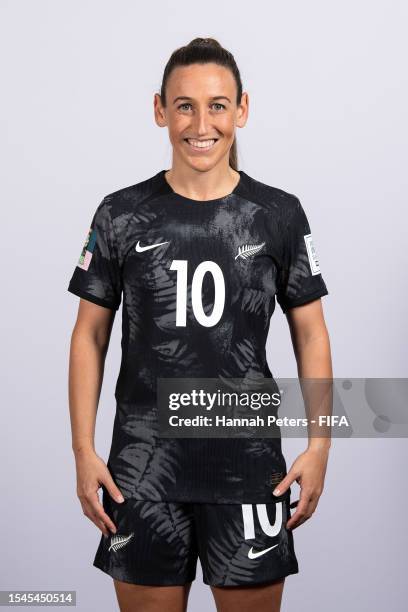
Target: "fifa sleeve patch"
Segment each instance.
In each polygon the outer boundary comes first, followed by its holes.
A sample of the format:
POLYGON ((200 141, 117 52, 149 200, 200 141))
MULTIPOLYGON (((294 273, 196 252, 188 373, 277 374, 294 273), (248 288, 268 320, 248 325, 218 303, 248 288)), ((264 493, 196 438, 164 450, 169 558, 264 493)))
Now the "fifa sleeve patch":
POLYGON ((316 250, 313 243, 312 234, 308 234, 304 236, 305 242, 311 271, 312 275, 316 275, 320 273, 320 269, 319 262, 317 256, 316 250))
POLYGON ((78 261, 78 267, 84 270, 88 270, 92 257, 94 249, 96 242, 96 229, 89 228, 89 230, 83 247, 78 261))

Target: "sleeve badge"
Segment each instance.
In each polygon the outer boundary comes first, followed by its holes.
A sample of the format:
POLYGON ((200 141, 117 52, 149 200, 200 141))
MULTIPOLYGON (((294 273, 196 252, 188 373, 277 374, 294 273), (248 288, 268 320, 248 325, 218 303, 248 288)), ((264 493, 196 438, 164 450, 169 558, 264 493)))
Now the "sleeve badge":
POLYGON ((77 264, 80 268, 84 270, 88 270, 92 257, 94 249, 96 242, 96 230, 91 228, 89 230, 77 264))

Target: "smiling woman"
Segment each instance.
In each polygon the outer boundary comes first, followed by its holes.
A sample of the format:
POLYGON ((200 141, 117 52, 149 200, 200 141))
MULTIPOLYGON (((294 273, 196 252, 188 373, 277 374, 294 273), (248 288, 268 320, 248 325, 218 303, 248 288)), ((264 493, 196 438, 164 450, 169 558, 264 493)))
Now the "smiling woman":
POLYGON ((155 120, 160 127, 167 127, 169 136, 173 149, 173 159, 172 168, 165 177, 177 193, 193 199, 204 200, 217 198, 231 192, 239 177, 236 173, 238 167, 235 128, 245 126, 248 113, 248 94, 242 91, 241 77, 233 56, 213 39, 195 39, 189 45, 174 52, 165 68, 160 94, 154 95, 155 120))
POLYGON ((200 392, 200 379, 241 380, 244 389, 265 376, 274 383, 265 352, 269 323, 277 302, 290 321, 294 338, 300 337, 296 352, 301 376, 307 363, 309 377, 330 377, 329 353, 320 300, 328 291, 322 277, 306 214, 297 196, 260 182, 237 167, 236 128, 246 126, 249 105, 233 55, 213 39, 197 39, 174 52, 165 68, 161 90, 153 97, 156 124, 167 129, 172 146, 172 166, 144 180, 106 195, 94 214, 82 252, 67 289, 82 299, 71 347, 70 376, 70 408, 78 478, 78 493, 84 512, 103 533, 93 564, 113 578, 121 610, 184 611, 199 556, 205 584, 210 585, 219 611, 279 611, 285 577, 299 572, 291 527, 311 516, 322 488, 327 452, 315 448, 312 440, 298 468, 287 471, 279 437, 229 437, 169 438, 161 435, 157 404, 159 379, 191 379, 200 392), (94 452, 93 433, 105 355, 114 313, 122 302, 122 361, 115 391, 116 415, 108 465, 94 452), (291 518, 290 485, 297 478, 309 492, 301 498, 301 512, 291 518), (102 506, 96 492, 102 486, 102 506))

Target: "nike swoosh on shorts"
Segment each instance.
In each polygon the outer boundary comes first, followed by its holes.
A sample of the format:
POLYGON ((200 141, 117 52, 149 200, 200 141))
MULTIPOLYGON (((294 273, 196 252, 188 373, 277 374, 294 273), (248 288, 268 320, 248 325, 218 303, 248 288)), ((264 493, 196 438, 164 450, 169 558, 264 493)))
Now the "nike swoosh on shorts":
POLYGON ((273 549, 279 545, 277 544, 273 546, 263 550, 255 552, 253 550, 253 546, 248 552, 248 558, 253 559, 255 559, 263 555, 269 551, 273 549))

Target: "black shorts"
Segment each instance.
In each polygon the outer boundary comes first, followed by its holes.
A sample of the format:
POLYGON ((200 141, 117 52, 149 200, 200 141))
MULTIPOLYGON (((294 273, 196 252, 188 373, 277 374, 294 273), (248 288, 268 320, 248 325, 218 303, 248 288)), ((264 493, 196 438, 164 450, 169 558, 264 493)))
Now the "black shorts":
POLYGON ((248 585, 273 581, 299 571, 294 548, 292 531, 285 528, 286 522, 290 517, 290 490, 266 504, 225 504, 146 501, 127 499, 120 504, 114 501, 103 488, 103 507, 116 526, 117 532, 106 538, 102 535, 93 565, 118 580, 141 585, 183 585, 195 579, 197 558, 200 558, 204 583, 213 586, 248 585))

